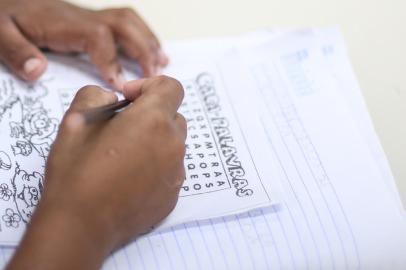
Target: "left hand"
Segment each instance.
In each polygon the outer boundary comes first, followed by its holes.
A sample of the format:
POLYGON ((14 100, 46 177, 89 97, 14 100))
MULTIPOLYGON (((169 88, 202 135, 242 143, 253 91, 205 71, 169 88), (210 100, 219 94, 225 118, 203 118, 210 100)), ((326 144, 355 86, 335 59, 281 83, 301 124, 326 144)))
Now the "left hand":
POLYGON ((88 54, 91 60, 105 80, 117 90, 122 90, 125 80, 121 72, 121 67, 117 59, 117 47, 121 48, 127 56, 138 61, 146 77, 156 75, 160 69, 167 65, 168 59, 162 50, 159 41, 146 24, 134 10, 126 8, 122 9, 109 9, 97 11, 81 8, 59 0, 0 0, 0 60, 22 79, 30 81, 36 80, 45 71, 48 61, 40 49, 45 48, 58 52, 69 53, 84 52, 88 54))

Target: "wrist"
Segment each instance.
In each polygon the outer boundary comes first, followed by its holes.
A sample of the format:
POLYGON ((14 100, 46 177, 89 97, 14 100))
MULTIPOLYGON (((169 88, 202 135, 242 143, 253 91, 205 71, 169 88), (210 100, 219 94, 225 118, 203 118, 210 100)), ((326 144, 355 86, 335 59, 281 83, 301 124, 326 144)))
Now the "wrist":
POLYGON ((15 256, 12 261, 9 269, 24 269, 26 265, 31 269, 70 269, 99 269, 105 259, 110 253, 114 247, 114 243, 106 227, 94 220, 92 216, 85 216, 79 211, 74 211, 74 207, 64 207, 59 204, 52 204, 45 201, 41 201, 29 225, 15 256), (25 265, 26 262, 30 263, 25 265))

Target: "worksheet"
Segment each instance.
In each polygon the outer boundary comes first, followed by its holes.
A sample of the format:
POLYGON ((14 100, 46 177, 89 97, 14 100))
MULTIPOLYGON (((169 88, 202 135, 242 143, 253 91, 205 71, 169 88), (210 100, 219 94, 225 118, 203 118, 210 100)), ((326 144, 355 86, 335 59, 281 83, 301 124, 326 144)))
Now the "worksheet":
MULTIPOLYGON (((277 188, 270 188, 267 168, 261 168, 252 156, 236 117, 230 106, 228 98, 224 92, 224 87, 216 69, 208 64, 192 68, 174 68, 172 74, 181 81, 185 90, 185 98, 179 110, 186 118, 188 129, 185 160, 186 179, 181 189, 179 201, 174 211, 154 229, 163 229, 180 223, 206 219, 238 213, 261 207, 268 206, 276 202, 277 188)), ((78 89, 87 84, 103 85, 92 65, 84 58, 72 58, 48 54, 49 66, 47 71, 37 83, 30 84, 20 81, 3 69, 0 76, 0 243, 12 245, 17 244, 39 201, 44 188, 44 175, 45 163, 62 117, 68 108, 78 89)), ((137 76, 130 68, 137 70, 135 63, 125 62, 127 78, 133 78, 137 76)))

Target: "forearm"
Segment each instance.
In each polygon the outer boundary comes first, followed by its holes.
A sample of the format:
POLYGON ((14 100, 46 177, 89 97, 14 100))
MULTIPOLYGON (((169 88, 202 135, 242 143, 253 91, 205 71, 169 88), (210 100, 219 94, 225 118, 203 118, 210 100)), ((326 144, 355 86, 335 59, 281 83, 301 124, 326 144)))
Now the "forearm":
POLYGON ((88 224, 83 223, 83 219, 59 209, 50 209, 46 206, 35 213, 23 239, 13 258, 7 268, 7 270, 27 269, 34 270, 39 269, 43 270, 52 269, 99 269, 103 262, 110 252, 110 248, 106 240, 98 228, 90 228, 88 224))

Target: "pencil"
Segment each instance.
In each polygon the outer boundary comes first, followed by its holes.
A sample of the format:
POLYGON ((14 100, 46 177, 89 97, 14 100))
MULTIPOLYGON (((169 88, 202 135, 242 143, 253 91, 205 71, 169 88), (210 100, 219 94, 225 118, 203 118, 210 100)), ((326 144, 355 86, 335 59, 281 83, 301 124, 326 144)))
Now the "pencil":
POLYGON ((129 100, 125 99, 112 104, 111 104, 92 109, 84 113, 86 123, 92 123, 107 120, 111 118, 120 110, 124 108, 130 104, 132 102, 129 100))

